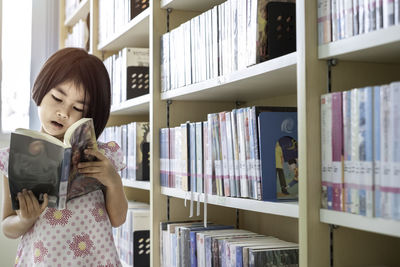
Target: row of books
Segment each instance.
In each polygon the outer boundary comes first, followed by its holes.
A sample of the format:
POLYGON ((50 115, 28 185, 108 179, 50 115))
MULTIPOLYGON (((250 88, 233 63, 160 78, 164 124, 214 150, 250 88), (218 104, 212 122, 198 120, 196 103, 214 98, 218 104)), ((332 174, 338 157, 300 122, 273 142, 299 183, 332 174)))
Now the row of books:
POLYGON ((70 18, 72 14, 76 11, 80 4, 83 0, 65 0, 65 18, 70 18))
POLYGON ((245 108, 235 109, 231 111, 209 114, 206 122, 190 122, 184 123, 177 127, 160 129, 160 180, 161 186, 177 188, 187 191, 223 196, 240 197, 267 200, 297 199, 298 189, 297 134, 297 115, 296 108, 282 107, 270 107, 255 106, 245 108))
POLYGON ((113 238, 121 261, 130 266, 149 266, 150 252, 150 238, 149 234, 150 228, 150 204, 133 201, 128 201, 128 209, 125 223, 118 227, 112 229, 113 233, 113 238))
POLYGON ((373 216, 400 220, 400 184, 399 180, 400 164, 400 82, 394 82, 390 84, 353 89, 349 91, 332 93, 321 96, 321 136, 322 158, 322 206, 325 208, 368 216, 373 216))
POLYGON ((117 53, 105 59, 104 63, 109 74, 111 83, 112 97, 112 105, 117 105, 129 99, 149 93, 149 48, 134 48, 128 47, 122 49, 117 53))
POLYGON ((400 24, 400 0, 318 0, 318 24, 319 44, 323 44, 351 37, 357 35, 377 30, 391 26, 400 24))
POLYGON ((253 267, 260 266, 298 266, 299 253, 298 244, 281 240, 275 237, 262 235, 249 231, 241 229, 233 229, 233 226, 214 224, 210 223, 205 227, 202 222, 184 222, 162 222, 160 225, 160 266, 177 267, 183 267, 190 266, 195 267, 218 266, 249 266, 253 267))
MULTIPOLYGON (((182 24, 178 27, 163 35, 161 39, 161 88, 162 92, 207 80, 236 71, 266 60, 270 58, 267 48, 266 26, 267 22, 267 6, 272 0, 227 0, 227 1, 201 14, 182 24)), ((278 2, 296 2, 293 0, 279 0, 278 2)), ((295 51, 295 38, 293 43, 295 51)))
POLYGON ((80 19, 72 28, 71 32, 67 34, 67 38, 65 40, 65 47, 77 47, 85 49, 88 51, 89 49, 89 31, 87 23, 85 20, 80 19))
POLYGON ((148 8, 149 4, 148 0, 98 0, 99 14, 98 37, 99 44, 103 42, 110 38, 114 34, 122 31, 126 24, 127 24, 137 15, 147 8, 148 8))
POLYGON ((148 122, 132 122, 126 125, 107 127, 99 138, 100 143, 112 140, 121 146, 122 151, 126 168, 121 171, 121 177, 130 180, 145 181, 149 181, 150 143, 150 135, 149 137, 150 130, 148 122))

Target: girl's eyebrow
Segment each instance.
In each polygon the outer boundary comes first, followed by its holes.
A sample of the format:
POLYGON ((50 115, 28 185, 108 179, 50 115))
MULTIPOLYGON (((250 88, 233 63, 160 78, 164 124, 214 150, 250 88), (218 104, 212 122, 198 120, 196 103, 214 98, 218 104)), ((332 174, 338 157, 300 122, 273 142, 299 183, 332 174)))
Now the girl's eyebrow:
MULTIPOLYGON (((53 88, 58 91, 60 93, 65 96, 67 96, 67 95, 63 89, 58 87, 53 88)), ((80 104, 84 104, 83 105, 86 103, 82 100, 81 100, 76 101, 80 104)))

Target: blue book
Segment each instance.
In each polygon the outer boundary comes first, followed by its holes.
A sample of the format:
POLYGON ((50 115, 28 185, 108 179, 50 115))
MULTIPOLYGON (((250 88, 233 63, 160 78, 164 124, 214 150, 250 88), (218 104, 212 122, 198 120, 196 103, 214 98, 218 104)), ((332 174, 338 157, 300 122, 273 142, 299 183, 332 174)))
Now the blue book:
POLYGON ((298 200, 298 159, 297 136, 297 112, 261 112, 258 119, 259 127, 260 154, 262 181, 261 180, 262 194, 262 200, 269 201, 298 200))

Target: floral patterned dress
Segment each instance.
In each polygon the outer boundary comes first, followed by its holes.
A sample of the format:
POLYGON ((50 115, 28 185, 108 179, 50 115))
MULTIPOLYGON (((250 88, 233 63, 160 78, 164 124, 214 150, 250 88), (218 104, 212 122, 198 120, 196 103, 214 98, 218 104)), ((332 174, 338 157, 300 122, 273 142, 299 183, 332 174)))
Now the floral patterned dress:
MULTIPOLYGON (((106 266, 108 267, 121 265, 115 246, 112 233, 112 227, 105 206, 104 196, 102 190, 98 190, 73 199, 67 202, 67 208, 62 210, 58 210, 54 208, 46 208, 31 229, 23 235, 19 244, 16 257, 15 266, 106 266)), ((122 152, 119 146, 114 142, 104 143, 98 143, 99 149, 110 159, 114 166, 118 171, 124 168, 122 152)), ((9 148, 0 149, 0 170, 4 175, 8 176, 8 168, 9 148)))

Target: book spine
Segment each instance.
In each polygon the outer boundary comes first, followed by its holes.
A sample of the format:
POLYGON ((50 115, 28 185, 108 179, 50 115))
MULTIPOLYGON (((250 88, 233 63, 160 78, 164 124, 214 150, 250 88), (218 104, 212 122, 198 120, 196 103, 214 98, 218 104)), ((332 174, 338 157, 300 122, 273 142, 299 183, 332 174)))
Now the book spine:
POLYGON ((393 96, 392 97, 392 123, 392 136, 393 140, 391 149, 392 153, 391 161, 393 162, 391 167, 392 171, 390 178, 390 189, 389 200, 391 204, 390 207, 390 218, 398 220, 400 219, 400 208, 399 204, 400 198, 400 186, 399 182, 400 172, 400 101, 400 82, 395 82, 390 85, 393 96))
POLYGON ((342 210, 347 211, 348 207, 350 210, 351 204, 350 189, 348 186, 350 183, 350 177, 352 169, 351 168, 351 109, 351 91, 346 91, 342 93, 343 100, 342 98, 343 116, 343 152, 344 156, 343 173, 343 181, 344 185, 343 190, 343 205, 342 210))
POLYGON ((350 184, 349 184, 351 192, 351 213, 359 214, 360 208, 359 197, 360 177, 359 144, 360 140, 359 139, 359 123, 360 119, 359 104, 359 89, 353 89, 351 92, 351 137, 351 165, 352 171, 350 177, 350 184))
POLYGON ((71 152, 71 148, 67 148, 64 152, 64 159, 62 163, 62 169, 59 190, 58 208, 59 210, 67 208, 66 207, 67 198, 68 182, 70 168, 71 152))
POLYGON ((330 10, 331 12, 330 5, 330 0, 318 0, 318 30, 319 44, 325 44, 331 42, 331 23, 330 10))
POLYGON ((380 200, 379 200, 381 216, 385 218, 389 218, 389 194, 388 190, 391 173, 390 163, 390 149, 392 140, 391 139, 390 129, 391 129, 390 123, 391 111, 390 107, 391 91, 389 85, 385 85, 381 87, 380 98, 381 114, 381 131, 380 135, 381 159, 381 169, 380 192, 380 200))
POLYGON ((322 181, 322 207, 330 209, 332 208, 331 181, 331 167, 330 167, 332 159, 331 144, 331 129, 332 125, 331 120, 332 120, 331 111, 331 94, 326 94, 321 96, 321 153, 322 171, 321 175, 322 181))
POLYGON ((343 146, 343 137, 342 114, 342 96, 341 92, 337 92, 332 94, 332 137, 331 141, 332 151, 332 208, 335 210, 340 211, 342 206, 342 168, 343 146))
POLYGON ((373 131, 374 153, 373 165, 374 171, 374 217, 381 217, 380 208, 380 181, 381 173, 380 140, 380 131, 381 125, 380 118, 381 120, 380 113, 380 86, 374 86, 373 117, 373 131))

